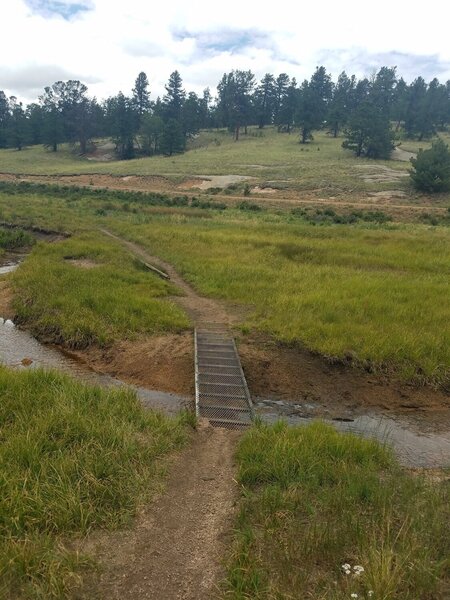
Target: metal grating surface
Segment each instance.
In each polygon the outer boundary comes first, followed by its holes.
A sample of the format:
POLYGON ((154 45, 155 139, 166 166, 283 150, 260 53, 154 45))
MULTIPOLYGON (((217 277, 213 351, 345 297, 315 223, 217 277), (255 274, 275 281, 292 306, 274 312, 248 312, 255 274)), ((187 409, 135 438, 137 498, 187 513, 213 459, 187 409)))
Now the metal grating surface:
POLYGON ((253 418, 253 409, 251 399, 234 340, 229 333, 219 326, 207 325, 195 330, 195 373, 196 395, 196 409, 197 415, 208 419, 213 426, 231 429, 241 429, 249 426, 253 418))

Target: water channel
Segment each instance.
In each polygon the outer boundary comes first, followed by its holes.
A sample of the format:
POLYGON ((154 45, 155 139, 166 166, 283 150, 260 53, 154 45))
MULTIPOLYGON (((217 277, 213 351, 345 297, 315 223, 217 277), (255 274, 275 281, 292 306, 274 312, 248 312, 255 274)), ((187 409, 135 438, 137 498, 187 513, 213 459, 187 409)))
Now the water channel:
MULTIPOLYGON (((41 344, 28 332, 20 329, 10 320, 4 319, 0 317, 0 363, 16 369, 35 368, 54 368, 71 375, 85 382, 110 387, 125 386, 134 389, 144 406, 173 414, 193 404, 190 398, 130 385, 107 375, 97 373, 57 348, 41 344)), ((445 431, 433 431, 429 423, 423 422, 418 418, 411 420, 374 414, 365 414, 352 418, 325 420, 341 431, 374 438, 392 446, 401 463, 410 467, 441 467, 450 466, 450 423, 445 431)), ((264 421, 273 422, 281 418, 293 425, 305 425, 311 422, 311 418, 305 415, 310 407, 270 398, 254 398, 255 411, 264 421)), ((18 267, 24 256, 18 255, 9 255, 0 262, 0 276, 8 274, 18 267)))

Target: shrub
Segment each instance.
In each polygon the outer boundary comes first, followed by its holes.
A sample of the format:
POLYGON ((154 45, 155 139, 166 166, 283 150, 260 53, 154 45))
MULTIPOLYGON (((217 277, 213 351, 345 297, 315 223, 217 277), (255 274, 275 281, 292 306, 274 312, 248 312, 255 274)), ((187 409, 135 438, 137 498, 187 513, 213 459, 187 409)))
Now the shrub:
POLYGON ((411 158, 413 169, 410 170, 410 174, 414 187, 418 190, 432 193, 450 191, 450 151, 448 146, 440 139, 432 143, 431 149, 425 151, 420 148, 417 158, 411 158))

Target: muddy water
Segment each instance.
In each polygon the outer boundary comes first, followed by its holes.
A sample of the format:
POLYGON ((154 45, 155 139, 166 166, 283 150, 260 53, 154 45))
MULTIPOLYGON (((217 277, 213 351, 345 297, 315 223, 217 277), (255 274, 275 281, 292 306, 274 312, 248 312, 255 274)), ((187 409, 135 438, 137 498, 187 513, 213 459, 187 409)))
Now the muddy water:
POLYGON ((16 254, 5 254, 0 260, 0 275, 5 275, 15 270, 25 257, 24 255, 16 254))
POLYGON ((189 398, 129 385, 107 375, 96 373, 69 356, 54 348, 42 345, 30 334, 15 327, 12 321, 0 318, 0 362, 8 366, 21 369, 26 368, 49 368, 56 369, 76 377, 84 382, 109 387, 126 387, 135 390, 142 403, 149 408, 160 409, 170 414, 174 414, 187 407, 191 402, 189 398))
MULTIPOLYGON (((330 419, 325 416, 320 418, 343 432, 349 432, 366 437, 373 438, 393 448, 401 464, 410 467, 424 467, 429 468, 450 466, 450 426, 444 431, 436 432, 434 425, 417 419, 393 418, 378 414, 369 414, 354 416, 346 415, 341 418, 330 419)), ((255 410, 264 421, 275 422, 281 418, 291 425, 307 425, 315 418, 320 407, 313 405, 295 405, 281 400, 255 399, 255 410)))
MULTIPOLYGON (((327 419, 325 415, 321 415, 319 406, 306 404, 302 406, 279 400, 255 398, 255 411, 264 421, 273 422, 282 418, 292 425, 305 425, 311 423, 311 419, 319 416, 339 430, 373 438, 392 446, 402 464, 412 467, 435 467, 450 466, 450 426, 443 432, 437 432, 436 427, 422 419, 411 421, 372 414, 358 416, 344 415, 343 420, 327 419)), ((17 328, 12 321, 0 318, 0 363, 17 369, 32 368, 54 368, 71 375, 85 382, 110 387, 126 387, 135 390, 144 406, 165 411, 171 415, 192 404, 190 398, 128 385, 107 375, 96 373, 58 349, 42 345, 30 334, 17 328)), ((0 266, 0 275, 12 272, 25 257, 16 255, 4 258, 0 266)))

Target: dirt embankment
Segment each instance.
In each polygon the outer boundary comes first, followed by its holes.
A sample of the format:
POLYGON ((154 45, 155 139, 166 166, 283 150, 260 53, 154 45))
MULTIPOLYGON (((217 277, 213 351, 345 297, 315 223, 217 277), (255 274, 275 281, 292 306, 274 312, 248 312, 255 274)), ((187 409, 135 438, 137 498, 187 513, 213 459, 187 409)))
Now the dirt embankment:
POLYGON ((0 280, 0 317, 6 319, 12 319, 14 316, 14 310, 12 309, 12 305, 13 295, 12 290, 7 280, 0 280))
MULTIPOLYGON (((336 197, 321 197, 321 190, 307 190, 303 191, 287 188, 280 189, 260 187, 257 181, 251 182, 255 178, 245 177, 255 189, 251 200, 270 209, 282 209, 289 210, 296 206, 319 208, 328 206, 343 210, 354 209, 383 210, 396 220, 414 220, 420 210, 434 211, 436 214, 445 213, 446 207, 436 206, 436 202, 427 197, 421 197, 420 201, 409 197, 400 190, 383 191, 382 194, 358 192, 345 192, 336 197)), ((210 187, 225 187, 238 176, 187 176, 181 183, 173 181, 167 177, 155 175, 133 175, 121 176, 105 174, 37 175, 0 173, 0 181, 8 181, 17 183, 21 181, 104 189, 161 193, 170 195, 191 194, 199 195, 207 194, 210 187)), ((406 174, 386 167, 369 167, 355 170, 355 177, 375 182, 395 182, 402 179, 406 174), (395 174, 396 179, 392 180, 391 172, 395 174)), ((214 194, 214 200, 233 206, 245 199, 241 194, 220 194, 214 194)))
MULTIPOLYGON (((450 395, 442 391, 410 385, 391 377, 368 373, 346 364, 333 364, 320 356, 299 348, 290 348, 262 334, 238 338, 239 352, 252 397, 265 399, 280 400, 309 407, 307 411, 310 416, 327 416, 336 417, 361 415, 370 412, 392 415, 411 415, 446 419, 450 421, 450 395)), ((192 333, 150 337, 130 342, 120 342, 105 350, 93 349, 76 353, 77 357, 98 372, 107 373, 132 384, 192 397, 194 393, 194 355, 192 333)))

